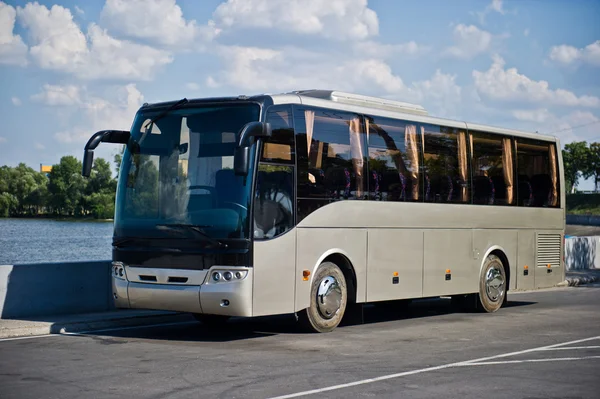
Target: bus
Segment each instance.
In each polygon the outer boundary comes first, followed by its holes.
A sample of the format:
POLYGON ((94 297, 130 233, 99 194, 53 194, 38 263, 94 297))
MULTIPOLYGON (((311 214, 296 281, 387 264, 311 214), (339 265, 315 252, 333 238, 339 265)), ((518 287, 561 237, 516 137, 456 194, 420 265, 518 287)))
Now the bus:
POLYGON ((130 131, 103 130, 93 135, 85 147, 82 175, 92 174, 93 150, 102 142, 124 144, 116 197, 111 274, 115 307, 188 312, 207 325, 220 325, 229 318, 293 314, 312 332, 332 332, 349 311, 366 303, 393 303, 433 297, 451 297, 456 304, 492 314, 506 303, 508 291, 551 287, 564 280, 565 185, 559 140, 555 137, 432 117, 422 106, 331 90, 304 90, 280 94, 197 99, 143 105, 136 114, 130 131))

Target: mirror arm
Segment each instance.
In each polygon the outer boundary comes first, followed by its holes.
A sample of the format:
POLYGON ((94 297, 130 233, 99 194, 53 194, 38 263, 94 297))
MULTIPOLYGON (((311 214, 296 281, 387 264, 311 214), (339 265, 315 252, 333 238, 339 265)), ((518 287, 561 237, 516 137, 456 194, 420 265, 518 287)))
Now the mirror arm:
POLYGON ((101 142, 121 144, 128 144, 131 136, 130 131, 106 130, 95 133, 90 139, 89 139, 84 148, 84 155, 82 165, 82 175, 89 178, 93 162, 94 153, 94 149, 96 149, 101 142))

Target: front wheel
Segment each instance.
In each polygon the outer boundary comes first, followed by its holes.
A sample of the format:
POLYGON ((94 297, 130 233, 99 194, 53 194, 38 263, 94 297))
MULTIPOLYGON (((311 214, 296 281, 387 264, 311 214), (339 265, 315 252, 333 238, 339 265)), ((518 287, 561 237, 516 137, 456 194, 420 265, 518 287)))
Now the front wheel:
POLYGON ((311 285, 310 302, 309 307, 300 312, 299 317, 305 329, 311 332, 318 332, 322 333, 329 332, 336 328, 340 323, 344 315, 347 303, 347 284, 344 275, 340 269, 336 264, 329 262, 325 262, 320 265, 315 274, 311 285))
POLYGON ((478 298, 478 308, 485 312, 492 313, 497 311, 505 303, 506 295, 506 274, 504 266, 500 258, 495 255, 489 255, 486 259, 480 278, 480 282, 478 298))

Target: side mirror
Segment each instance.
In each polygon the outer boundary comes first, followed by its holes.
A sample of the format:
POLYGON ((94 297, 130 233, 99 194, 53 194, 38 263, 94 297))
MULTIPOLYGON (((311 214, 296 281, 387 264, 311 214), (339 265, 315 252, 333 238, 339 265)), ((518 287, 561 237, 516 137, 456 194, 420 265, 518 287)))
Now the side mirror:
POLYGON ((254 144, 254 139, 271 137, 272 133, 272 129, 270 123, 258 122, 248 122, 240 131, 239 137, 234 156, 234 174, 240 176, 247 176, 249 167, 249 147, 254 144))
POLYGON ((238 143, 237 145, 240 147, 247 147, 253 144, 252 138, 259 138, 270 137, 272 133, 271 125, 269 123, 259 122, 250 122, 244 125, 240 131, 238 143))
POLYGON ((250 147, 236 147, 234 154, 234 171, 235 175, 242 176, 247 176, 249 167, 249 159, 250 147))
POLYGON ((128 144, 131 136, 129 131, 104 130, 106 131, 100 131, 94 134, 87 142, 84 149, 84 155, 82 165, 82 174, 85 178, 90 176, 93 163, 94 149, 102 142, 122 144, 128 144))

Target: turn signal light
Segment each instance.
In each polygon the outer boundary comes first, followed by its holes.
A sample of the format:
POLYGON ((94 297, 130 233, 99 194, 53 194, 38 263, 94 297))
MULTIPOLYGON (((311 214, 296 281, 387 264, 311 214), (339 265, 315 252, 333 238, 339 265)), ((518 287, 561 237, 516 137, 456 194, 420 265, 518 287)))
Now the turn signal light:
POLYGON ((309 279, 309 277, 311 273, 309 270, 304 270, 303 273, 303 279, 304 281, 308 281, 309 279))

